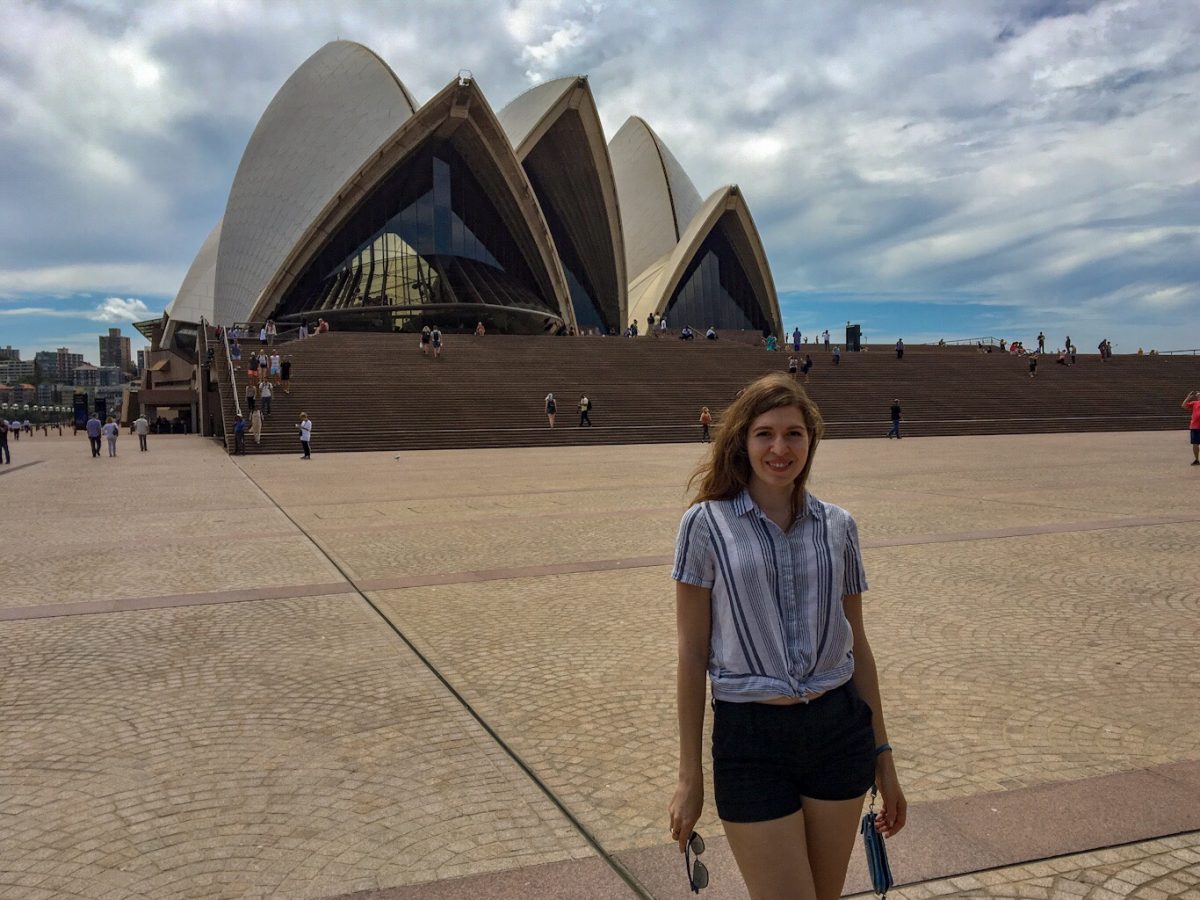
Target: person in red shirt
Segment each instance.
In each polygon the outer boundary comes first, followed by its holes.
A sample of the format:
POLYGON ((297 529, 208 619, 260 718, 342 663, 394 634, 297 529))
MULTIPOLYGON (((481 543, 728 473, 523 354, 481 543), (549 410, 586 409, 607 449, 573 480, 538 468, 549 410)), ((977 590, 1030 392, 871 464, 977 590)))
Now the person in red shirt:
POLYGON ((1191 411, 1190 427, 1190 438, 1194 459, 1192 465, 1200 465, 1200 391, 1191 391, 1180 406, 1191 411))

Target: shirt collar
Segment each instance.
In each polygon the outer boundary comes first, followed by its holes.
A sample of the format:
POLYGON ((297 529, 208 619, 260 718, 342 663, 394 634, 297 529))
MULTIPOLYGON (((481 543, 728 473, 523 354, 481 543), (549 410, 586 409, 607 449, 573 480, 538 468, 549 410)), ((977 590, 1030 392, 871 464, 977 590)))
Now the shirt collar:
MULTIPOLYGON (((733 509, 736 515, 740 517, 755 511, 761 515, 765 515, 750 494, 748 488, 744 488, 733 500, 733 509)), ((803 519, 815 515, 819 503, 810 491, 806 490, 802 506, 798 518, 803 519)))

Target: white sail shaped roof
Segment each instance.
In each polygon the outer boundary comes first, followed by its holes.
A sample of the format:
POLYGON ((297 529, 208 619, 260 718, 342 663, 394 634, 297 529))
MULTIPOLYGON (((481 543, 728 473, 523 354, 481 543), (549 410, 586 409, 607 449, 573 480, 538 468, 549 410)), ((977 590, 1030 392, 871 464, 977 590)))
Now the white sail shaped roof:
POLYGON ((636 116, 628 119, 608 145, 621 211, 628 276, 632 281, 663 255, 671 252, 702 205, 701 196, 676 158, 644 120, 636 116))
POLYGON ((276 94, 255 129, 239 165, 228 200, 217 251, 213 321, 224 325, 247 318, 260 294, 315 217, 380 145, 412 115, 416 108, 411 96, 388 66, 374 53, 358 43, 336 41, 325 45, 301 65, 276 94))
POLYGON ((620 209, 611 160, 598 113, 586 76, 576 75, 545 82, 519 95, 498 113, 501 126, 538 191, 539 202, 553 207, 558 220, 562 222, 593 282, 598 295, 595 299, 604 309, 613 325, 618 328, 625 321, 627 273, 620 209))
POLYGON ((219 220, 205 240, 189 268, 177 293, 165 310, 167 322, 163 341, 169 344, 178 322, 198 324, 203 320, 210 322, 214 321, 214 299, 217 253, 223 220, 219 220))

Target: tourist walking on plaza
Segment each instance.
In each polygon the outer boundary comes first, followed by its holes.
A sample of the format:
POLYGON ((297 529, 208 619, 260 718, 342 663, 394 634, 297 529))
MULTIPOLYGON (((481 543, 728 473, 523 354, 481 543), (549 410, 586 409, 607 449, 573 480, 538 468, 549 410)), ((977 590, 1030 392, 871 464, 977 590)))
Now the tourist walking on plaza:
POLYGON ((545 400, 545 411, 549 422, 549 426, 552 430, 555 426, 555 421, 557 406, 553 393, 547 393, 545 400))
POLYGON ((147 441, 147 437, 149 433, 149 422, 143 412, 133 423, 134 432, 138 436, 140 453, 148 451, 147 441))
POLYGON ((700 486, 679 527, 672 577, 676 582, 677 662, 676 694, 679 737, 679 777, 668 808, 670 834, 682 852, 690 845, 705 802, 702 751, 708 675, 713 697, 712 771, 717 814, 751 897, 840 897, 866 791, 876 784, 883 798, 875 829, 889 838, 905 826, 907 808, 888 741, 876 665, 864 627, 862 593, 867 587, 856 524, 848 511, 816 498, 805 489, 823 428, 820 412, 803 389, 780 372, 757 380, 723 414, 723 429, 694 478, 700 486))
POLYGON ((892 402, 890 409, 891 423, 891 428, 886 436, 890 439, 894 436, 897 440, 901 438, 900 429, 900 424, 902 420, 902 413, 900 401, 897 397, 892 402))
POLYGON ((6 420, 0 418, 0 460, 5 464, 11 464, 11 457, 8 438, 10 427, 6 420))
POLYGON ((590 428, 592 425, 589 414, 592 404, 589 398, 585 395, 581 395, 579 401, 578 406, 580 414, 580 418, 579 427, 583 427, 585 423, 590 428))
POLYGON ((428 355, 429 346, 431 342, 431 328, 427 325, 422 328, 420 339, 420 348, 423 355, 428 355))
POLYGON ((245 451, 245 439, 246 423, 244 417, 239 414, 235 416, 234 431, 234 455, 244 455, 245 451))
POLYGON ((263 428, 263 413, 259 410, 254 410, 251 414, 251 420, 249 430, 256 446, 261 444, 261 436, 263 428))
POLYGON ((1190 409, 1190 441, 1194 459, 1192 465, 1200 465, 1200 391, 1191 391, 1182 403, 1182 408, 1190 409))
POLYGON ((119 427, 112 417, 108 417, 103 429, 103 433, 107 439, 108 455, 111 458, 117 455, 116 447, 119 434, 119 427))
POLYGON ((280 386, 284 393, 290 396, 291 363, 290 356, 282 360, 280 367, 280 386))
POLYGON ((90 444, 93 458, 100 458, 101 437, 103 425, 94 412, 86 423, 85 428, 90 444))
POLYGON ((265 380, 261 386, 261 408, 263 417, 270 416, 273 392, 270 380, 265 380))
POLYGON ((311 459, 310 447, 312 427, 312 423, 304 412, 300 413, 300 421, 297 426, 302 447, 303 459, 311 459))
POLYGON ((701 410, 699 418, 699 422, 702 432, 701 438, 702 442, 711 442, 710 429, 712 422, 712 417, 708 407, 704 406, 701 410))
POLYGON ((434 358, 439 358, 442 348, 442 334, 439 328, 435 325, 432 330, 430 335, 434 358))

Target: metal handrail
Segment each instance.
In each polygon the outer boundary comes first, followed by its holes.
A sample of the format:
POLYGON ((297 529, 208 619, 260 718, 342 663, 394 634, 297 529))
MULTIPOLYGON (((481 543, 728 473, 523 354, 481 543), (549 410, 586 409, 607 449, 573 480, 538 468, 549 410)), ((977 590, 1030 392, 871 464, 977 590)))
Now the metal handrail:
POLYGON ((1196 348, 1192 349, 1171 350, 1165 351, 1157 351, 1157 355, 1195 355, 1200 354, 1200 348, 1196 348))
POLYGON ((967 345, 976 346, 980 344, 986 345, 999 346, 1000 339, 992 337, 977 337, 973 338, 944 341, 944 346, 948 346, 967 345))
POLYGON ((233 395, 236 416, 242 416, 242 411, 240 405, 240 393, 237 388, 236 382, 235 371, 233 364, 228 336, 228 328, 222 328, 222 339, 226 352, 227 361, 229 368, 231 388, 233 395))

